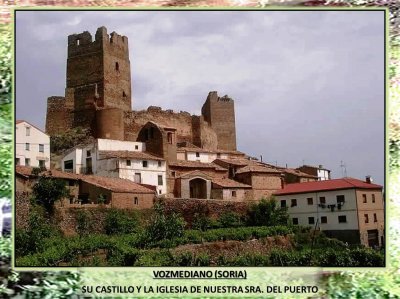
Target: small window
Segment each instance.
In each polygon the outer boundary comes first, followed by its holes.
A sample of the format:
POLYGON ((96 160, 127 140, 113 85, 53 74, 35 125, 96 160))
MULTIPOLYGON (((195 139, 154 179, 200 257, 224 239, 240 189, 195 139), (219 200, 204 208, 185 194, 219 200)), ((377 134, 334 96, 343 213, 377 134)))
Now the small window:
POLYGON ((73 160, 66 160, 68 161, 64 161, 64 169, 65 171, 69 170, 73 170, 73 160))
POLYGON ((26 136, 30 136, 30 127, 26 127, 26 136))
POLYGON ((308 217, 308 224, 314 224, 315 222, 314 217, 308 217))
POLYGON ((364 214, 364 217, 365 223, 369 223, 369 221, 368 214, 364 214))
POLYGON ((16 158, 15 161, 15 165, 20 165, 20 158, 16 158))
POLYGON ((115 70, 118 71, 119 71, 119 64, 117 61, 115 64, 115 70))
POLYGON ((171 174, 172 177, 175 177, 176 176, 176 172, 174 171, 172 171, 171 174))
POLYGON ((160 196, 162 192, 160 189, 159 192, 160 196))
POLYGON ((372 203, 375 203, 375 194, 372 194, 372 203))
POLYGON ((319 197, 319 200, 320 204, 326 204, 326 198, 324 197, 319 197))
POLYGON ((221 156, 221 154, 219 153, 217 153, 217 158, 220 158, 221 156))
POLYGON ((44 152, 44 144, 39 144, 39 152, 45 153, 44 152))
POLYGON ((25 166, 30 166, 30 159, 29 158, 25 158, 25 166))
POLYGON ((365 194, 362 195, 363 199, 363 203, 367 203, 367 195, 365 194))
POLYGON ((31 144, 27 143, 25 145, 25 150, 29 151, 30 149, 30 145, 31 144))
POLYGON ((88 150, 86 152, 87 157, 91 157, 91 152, 92 151, 88 150))
POLYGON ((143 168, 147 168, 148 166, 148 161, 142 161, 142 164, 143 168))
POLYGON ((45 160, 39 160, 39 167, 41 168, 45 168, 45 160))
POLYGON ((378 222, 377 221, 377 215, 378 214, 374 213, 374 223, 378 222))
POLYGON ((158 175, 158 185, 161 186, 163 185, 163 179, 162 175, 158 175))
POLYGON ((161 167, 162 165, 161 161, 158 161, 158 167, 161 167))
POLYGON ((138 150, 138 145, 135 145, 135 150, 138 150))
POLYGON ((293 207, 297 206, 297 199, 291 199, 291 207, 293 207))
POLYGON ((285 208, 286 206, 286 200, 281 200, 281 208, 285 208))
POLYGON ((173 136, 171 132, 167 133, 167 140, 169 144, 172 144, 173 142, 173 136))
POLYGON ((313 205, 313 198, 307 198, 307 201, 308 205, 313 205))
POLYGON ((196 152, 196 157, 200 157, 200 153, 198 152, 196 152))
POLYGON ((347 221, 347 219, 345 215, 340 215, 342 216, 338 216, 338 222, 341 223, 346 223, 347 221))
POLYGON ((322 224, 326 224, 327 222, 327 216, 321 216, 321 222, 322 224))
POLYGON ((126 93, 125 92, 124 90, 122 94, 123 97, 127 97, 126 93))
POLYGON ((232 191, 231 194, 232 192, 232 197, 236 197, 236 191, 232 191))
POLYGON ((139 204, 138 197, 134 197, 134 204, 137 205, 139 204))
POLYGON ((299 221, 298 223, 298 218, 292 218, 292 221, 293 225, 298 225, 299 221))
POLYGON ((343 204, 345 201, 345 196, 343 195, 337 195, 336 197, 338 205, 339 204, 343 204))
POLYGON ((76 45, 79 46, 80 44, 80 39, 77 39, 76 41, 76 45))
POLYGON ((127 166, 131 166, 131 160, 126 160, 126 164, 127 166))

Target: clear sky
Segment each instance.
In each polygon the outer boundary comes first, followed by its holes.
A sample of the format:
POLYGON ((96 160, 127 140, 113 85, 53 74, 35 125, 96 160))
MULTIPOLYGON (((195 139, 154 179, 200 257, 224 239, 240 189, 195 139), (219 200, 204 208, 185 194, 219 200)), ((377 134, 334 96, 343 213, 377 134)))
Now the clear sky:
POLYGON ((94 36, 97 27, 106 26, 109 34, 114 31, 129 38, 133 101, 133 110, 145 109, 150 105, 198 114, 209 91, 217 90, 220 96, 227 94, 235 100, 236 121, 238 150, 257 157, 262 155, 264 161, 296 168, 302 164, 321 165, 332 170, 333 178, 342 177, 341 160, 347 165, 347 176, 363 179, 370 174, 376 183, 384 184, 384 13, 369 11, 218 11, 137 11, 57 12, 45 11, 22 12, 17 13, 16 38, 16 118, 26 120, 44 129, 47 97, 54 95, 64 95, 66 77, 67 35, 88 31, 94 36))

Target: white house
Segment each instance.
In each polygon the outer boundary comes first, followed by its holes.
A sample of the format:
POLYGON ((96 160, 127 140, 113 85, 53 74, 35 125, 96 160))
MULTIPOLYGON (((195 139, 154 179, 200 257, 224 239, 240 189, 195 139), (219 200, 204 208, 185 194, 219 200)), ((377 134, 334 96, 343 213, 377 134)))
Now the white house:
POLYGON ((281 207, 287 207, 291 220, 294 225, 310 226, 325 232, 329 236, 337 238, 350 243, 359 243, 371 247, 384 245, 384 205, 382 193, 382 186, 352 178, 343 178, 341 179, 327 180, 311 182, 288 184, 282 189, 275 193, 276 198, 281 207))
POLYGON ((101 176, 128 179, 137 183, 145 184, 155 186, 159 195, 166 194, 166 163, 164 159, 145 152, 146 148, 145 143, 113 140, 105 139, 97 139, 95 143, 80 147, 76 147, 66 154, 62 160, 62 170, 79 174, 95 174, 101 176))
POLYGON ((16 120, 16 131, 15 135, 16 145, 15 144, 16 157, 15 164, 25 166, 50 168, 50 137, 42 131, 33 125, 23 120, 16 120))
POLYGON ((177 147, 177 160, 195 161, 205 163, 210 163, 217 159, 232 159, 239 158, 241 159, 246 155, 238 151, 220 150, 211 150, 195 147, 177 147))

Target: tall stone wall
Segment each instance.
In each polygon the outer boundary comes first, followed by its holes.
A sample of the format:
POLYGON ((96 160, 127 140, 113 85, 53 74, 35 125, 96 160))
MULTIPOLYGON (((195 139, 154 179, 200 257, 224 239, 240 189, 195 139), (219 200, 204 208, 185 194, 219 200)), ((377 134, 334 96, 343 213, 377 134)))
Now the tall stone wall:
POLYGON ((208 122, 217 135, 218 143, 218 149, 227 150, 236 150, 236 131, 235 124, 234 101, 230 98, 226 96, 220 98, 215 90, 214 92, 210 92, 202 108, 202 113, 204 120, 208 122))
POLYGON ((72 110, 68 109, 66 106, 66 99, 63 97, 58 97, 54 96, 48 98, 47 102, 46 125, 46 133, 52 136, 55 135, 60 134, 73 127, 73 120, 74 118, 72 110))

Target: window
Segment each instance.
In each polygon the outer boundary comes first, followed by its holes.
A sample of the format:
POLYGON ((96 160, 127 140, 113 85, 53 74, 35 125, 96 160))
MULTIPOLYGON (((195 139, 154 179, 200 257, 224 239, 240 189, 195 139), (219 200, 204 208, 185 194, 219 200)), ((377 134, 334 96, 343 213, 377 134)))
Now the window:
POLYGON ((80 39, 77 39, 76 41, 76 45, 79 46, 80 44, 80 39))
POLYGON ((148 166, 148 161, 142 161, 142 164, 143 168, 147 168, 148 166))
POLYGON ((89 150, 86 151, 86 156, 89 157, 91 157, 91 151, 89 150))
POLYGON ((30 127, 26 127, 26 136, 30 136, 30 127))
POLYGON ((281 200, 281 208, 285 208, 286 206, 286 200, 281 200))
POLYGON ((319 200, 320 204, 326 204, 326 200, 325 197, 319 197, 319 200))
POLYGON ((291 207, 293 207, 297 206, 297 199, 291 199, 291 207))
POLYGON ((138 145, 135 145, 135 150, 138 150, 138 145))
POLYGON ((161 161, 158 161, 158 167, 161 167, 162 165, 161 161))
POLYGON ((378 222, 377 221, 377 215, 378 214, 374 213, 374 223, 378 222))
POLYGON ((172 177, 175 177, 176 176, 176 172, 174 171, 172 171, 171 174, 172 177))
POLYGON ((196 157, 200 157, 200 153, 198 152, 196 152, 196 157))
POLYGON ((44 150, 44 144, 39 144, 39 152, 42 152, 43 154, 44 150))
POLYGON ((236 191, 232 191, 232 197, 236 197, 236 191))
POLYGON ((314 224, 315 222, 314 217, 308 217, 308 224, 314 224))
POLYGON ((29 158, 25 158, 25 166, 30 166, 30 159, 29 158))
POLYGON ((346 223, 347 221, 347 219, 345 215, 340 215, 342 216, 338 216, 338 222, 341 223, 346 223))
POLYGON ((15 163, 15 165, 20 165, 20 158, 16 158, 15 163))
POLYGON ((126 97, 126 95, 125 91, 123 91, 122 96, 125 97, 126 97))
POLYGON ((369 223, 369 221, 368 214, 364 214, 364 217, 365 223, 369 223))
POLYGON ((339 203, 342 204, 345 202, 345 196, 343 195, 337 195, 336 197, 338 205, 339 203))
POLYGON ((127 166, 131 166, 131 160, 126 160, 126 164, 127 166))
POLYGON ((134 197, 134 204, 137 205, 139 204, 138 197, 134 197))
POLYGON ((115 64, 115 70, 118 71, 119 71, 119 64, 117 61, 115 64))
POLYGON ((375 203, 375 194, 372 194, 372 203, 375 203))
POLYGON ((322 224, 326 224, 327 222, 327 216, 321 216, 321 222, 322 224))
POLYGON ((39 160, 39 167, 41 168, 45 168, 45 160, 39 160))
POLYGON ((30 145, 31 144, 27 143, 25 145, 25 150, 29 151, 30 149, 30 145))
POLYGON ((367 195, 365 194, 362 195, 363 199, 363 203, 367 203, 367 195))
POLYGON ((162 192, 160 189, 159 192, 160 196, 162 192))
POLYGON ((292 218, 292 221, 293 225, 298 225, 299 221, 298 223, 298 218, 292 218))
POLYGON ((217 153, 217 158, 220 158, 221 156, 221 154, 219 153, 217 153))
POLYGON ((73 160, 66 160, 68 161, 64 161, 64 171, 73 170, 73 160))
POLYGON ((167 133, 167 139, 169 144, 172 144, 173 142, 173 137, 171 132, 167 133))
POLYGON ((163 185, 163 179, 162 175, 158 175, 158 185, 161 186, 163 185))
POLYGON ((307 201, 308 205, 313 205, 313 198, 307 198, 307 201))

